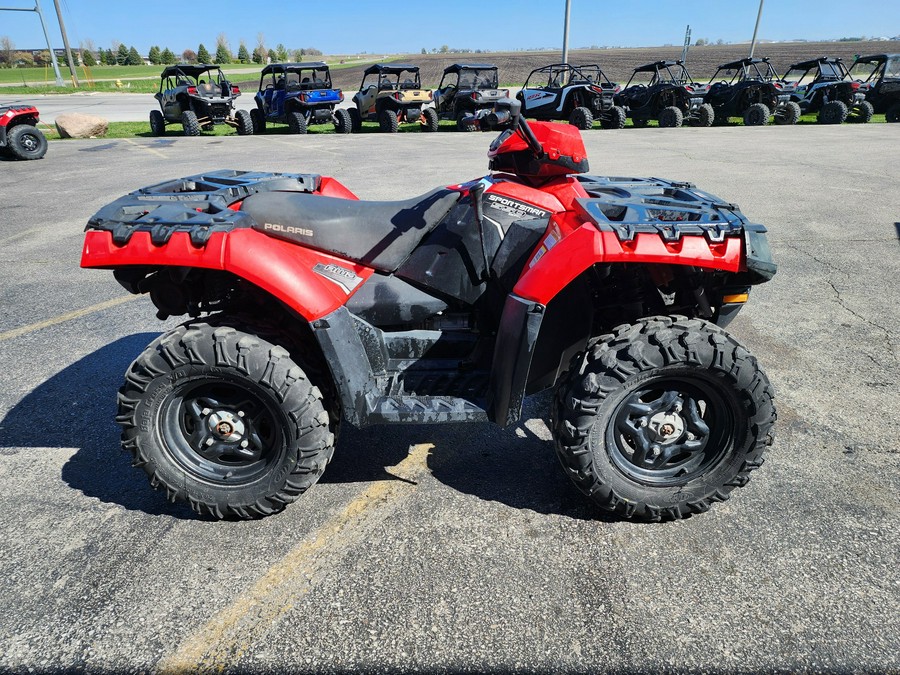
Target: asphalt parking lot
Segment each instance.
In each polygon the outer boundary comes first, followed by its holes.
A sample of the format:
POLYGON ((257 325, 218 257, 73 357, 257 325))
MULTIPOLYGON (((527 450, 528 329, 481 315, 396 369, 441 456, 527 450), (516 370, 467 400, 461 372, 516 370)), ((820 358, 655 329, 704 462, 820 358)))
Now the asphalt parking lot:
POLYGON ((779 271, 773 282, 758 288, 730 329, 757 355, 777 390, 778 436, 766 463, 730 501, 688 521, 657 525, 610 521, 586 502, 558 468, 549 439, 546 395, 528 400, 524 423, 506 430, 489 425, 347 428, 322 481, 281 515, 254 522, 211 522, 166 501, 120 451, 114 417, 115 391, 130 360, 163 329, 147 298, 130 299, 107 272, 79 270, 82 230, 87 218, 105 203, 145 184, 215 168, 313 172, 336 176, 363 199, 401 199, 485 173, 488 134, 443 133, 131 139, 53 142, 43 161, 0 163, 0 511, 0 671, 180 672, 184 670, 266 672, 900 671, 900 223, 897 125, 597 130, 585 134, 593 174, 682 178, 738 204, 750 218, 767 226, 779 271))

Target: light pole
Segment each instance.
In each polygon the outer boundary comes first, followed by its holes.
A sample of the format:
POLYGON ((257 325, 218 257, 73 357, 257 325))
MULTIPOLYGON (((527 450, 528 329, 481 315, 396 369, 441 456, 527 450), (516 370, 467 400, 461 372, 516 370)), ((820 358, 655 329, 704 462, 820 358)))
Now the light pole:
POLYGON ((61 75, 56 57, 50 41, 39 2, 39 0, 35 0, 35 6, 33 9, 21 8, 14 8, 0 7, 0 11, 18 11, 35 12, 38 14, 48 48, 55 74, 56 81, 56 85, 62 87, 65 85, 61 75))
POLYGON ((570 17, 570 10, 571 0, 566 0, 565 5, 564 30, 563 39, 562 60, 563 64, 568 62, 568 40, 570 17))
POLYGON ((749 55, 752 59, 754 52, 757 36, 758 29, 763 9, 764 0, 760 0, 758 13, 752 39, 750 51, 749 55))

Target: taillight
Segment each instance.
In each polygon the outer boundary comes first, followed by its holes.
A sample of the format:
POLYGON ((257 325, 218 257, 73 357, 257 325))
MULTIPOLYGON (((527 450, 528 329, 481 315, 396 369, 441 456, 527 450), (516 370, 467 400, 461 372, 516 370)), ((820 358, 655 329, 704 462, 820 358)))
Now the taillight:
POLYGON ((232 95, 238 95, 241 93, 239 87, 237 86, 233 86, 232 85, 231 90, 232 95))
POLYGON ((337 92, 339 93, 340 101, 343 102, 344 100, 344 96, 342 92, 342 91, 337 92))
POLYGON ((853 81, 855 82, 851 82, 851 88, 854 90, 858 90, 860 86, 860 84, 861 83, 853 81))
POLYGON ((197 93, 197 88, 193 86, 189 86, 187 90, 187 93, 192 95, 197 93))
POLYGON ((400 101, 401 99, 401 94, 398 92, 392 94, 392 98, 397 101, 400 101))
POLYGON ((299 99, 304 102, 307 102, 308 100, 308 94, 304 93, 302 93, 299 95, 299 99))
POLYGON ((472 100, 477 100, 481 98, 482 98, 482 96, 480 92, 474 92, 470 95, 472 100))
POLYGON ((783 88, 783 85, 780 83, 776 83, 778 82, 774 83, 774 87, 779 90, 783 88))
POLYGON ((687 86, 687 84, 685 87, 686 91, 691 92, 695 91, 693 90, 695 89, 691 86, 687 86))
POLYGON ((509 97, 509 89, 504 89, 502 90, 504 93, 504 97, 509 97))

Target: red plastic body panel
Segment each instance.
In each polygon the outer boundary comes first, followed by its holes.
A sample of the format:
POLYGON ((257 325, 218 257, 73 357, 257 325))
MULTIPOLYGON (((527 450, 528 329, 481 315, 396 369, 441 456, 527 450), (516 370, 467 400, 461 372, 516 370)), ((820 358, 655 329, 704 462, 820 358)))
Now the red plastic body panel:
POLYGON ((350 296, 342 287, 312 271, 315 264, 334 264, 353 272, 364 281, 372 275, 373 270, 359 264, 270 237, 251 229, 238 229, 226 234, 214 233, 203 248, 192 246, 188 233, 174 233, 163 248, 152 244, 149 233, 136 231, 124 247, 113 243, 111 233, 103 231, 87 231, 80 266, 92 268, 112 268, 130 265, 157 266, 178 266, 225 270, 250 282, 282 301, 309 321, 314 321, 342 306, 350 296))
POLYGON ((11 108, 0 115, 0 127, 6 127, 19 118, 28 123, 36 124, 39 120, 39 113, 37 108, 33 106, 12 106, 11 108))

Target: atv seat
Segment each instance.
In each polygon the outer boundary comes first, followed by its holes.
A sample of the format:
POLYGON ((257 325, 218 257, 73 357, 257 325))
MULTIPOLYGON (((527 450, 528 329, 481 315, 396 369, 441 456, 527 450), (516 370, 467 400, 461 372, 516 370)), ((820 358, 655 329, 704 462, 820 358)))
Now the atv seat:
POLYGON ((398 268, 428 233, 434 229, 460 198, 460 193, 442 187, 419 197, 402 201, 366 201, 335 198, 298 192, 264 192, 247 197, 240 208, 256 221, 252 227, 268 235, 341 256, 383 271, 392 272, 398 268))

